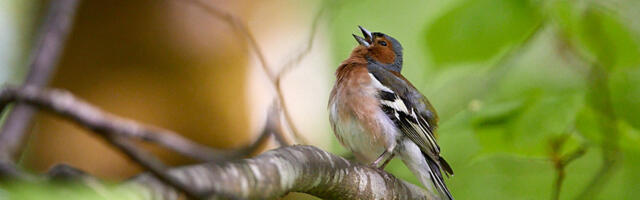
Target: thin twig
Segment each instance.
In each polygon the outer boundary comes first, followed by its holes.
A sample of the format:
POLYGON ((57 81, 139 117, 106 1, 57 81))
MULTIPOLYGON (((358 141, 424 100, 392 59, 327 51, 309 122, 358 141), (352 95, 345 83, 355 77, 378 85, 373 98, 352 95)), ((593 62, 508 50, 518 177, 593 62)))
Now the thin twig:
POLYGON ((601 190, 611 176, 609 176, 619 159, 619 149, 618 145, 619 135, 619 130, 616 123, 616 116, 613 109, 613 105, 610 97, 611 93, 608 87, 609 81, 609 74, 599 63, 592 63, 591 70, 588 77, 589 91, 589 95, 591 96, 590 105, 598 114, 598 123, 603 129, 602 134, 603 134, 602 157, 602 165, 596 174, 585 188, 580 194, 577 199, 590 199, 596 196, 601 190))
POLYGON ((165 183, 183 192, 188 198, 193 199, 203 199, 205 192, 201 192, 192 187, 173 176, 167 172, 167 168, 158 160, 152 155, 140 150, 133 144, 129 141, 122 138, 118 136, 109 134, 110 133, 104 134, 103 132, 102 136, 113 145, 123 152, 131 159, 142 166, 147 169, 155 176, 165 183))
POLYGON ((553 185, 552 196, 551 200, 558 200, 559 198, 562 185, 563 182, 565 177, 565 168, 563 167, 557 167, 557 165, 554 169, 556 173, 556 178, 553 185))
POLYGON ((576 159, 579 158, 585 154, 587 150, 587 147, 583 145, 571 153, 567 155, 563 158, 563 164, 566 165, 567 165, 572 162, 576 159))
MULTIPOLYGON (((24 84, 35 87, 42 87, 47 85, 52 76, 55 71, 55 67, 63 50, 66 39, 73 23, 74 16, 76 12, 79 0, 58 0, 49 2, 49 8, 45 20, 39 29, 39 38, 34 47, 30 59, 30 69, 24 84)), ((12 160, 18 155, 24 142, 26 129, 30 124, 32 117, 35 112, 34 108, 25 104, 17 104, 9 114, 0 132, 0 153, 0 157, 5 157, 12 160)))
POLYGON ((555 180, 553 184, 551 200, 558 200, 560 196, 561 189, 565 178, 566 172, 566 166, 576 159, 582 156, 586 153, 587 146, 583 144, 576 149, 566 155, 561 155, 561 149, 566 141, 567 137, 564 137, 557 140, 551 140, 551 160, 554 166, 554 171, 556 172, 556 176, 555 180))
MULTIPOLYGON (((602 163, 598 171, 587 185, 578 196, 577 199, 589 199, 595 197, 600 191, 609 178, 608 174, 613 170, 618 159, 619 148, 617 143, 619 136, 619 131, 616 124, 616 116, 614 112, 610 96, 610 91, 608 87, 609 81, 608 82, 609 75, 602 65, 599 61, 590 57, 579 51, 571 39, 566 37, 568 34, 559 29, 556 34, 560 43, 559 47, 562 53, 566 54, 564 58, 569 61, 578 66, 575 70, 581 73, 585 79, 584 80, 588 86, 588 94, 590 97, 589 106, 598 112, 598 123, 603 129, 602 134, 604 139, 602 157, 602 163)), ((602 31, 595 29, 591 31, 602 31)))
POLYGON ((276 77, 274 84, 277 91, 278 96, 281 102, 282 111, 286 121, 288 123, 291 130, 296 139, 304 144, 310 144, 301 133, 297 128, 293 122, 293 118, 290 113, 286 104, 281 85, 281 81, 283 77, 297 66, 299 66, 299 63, 311 52, 319 24, 321 18, 326 11, 328 3, 323 3, 321 7, 313 17, 313 21, 309 35, 306 43, 304 48, 299 53, 286 63, 281 68, 276 77))
POLYGON ((263 133, 261 134, 268 134, 274 136, 275 141, 280 145, 278 146, 286 146, 290 143, 283 136, 283 132, 282 128, 279 113, 280 115, 280 108, 278 103, 277 103, 275 99, 274 102, 268 112, 267 119, 265 126, 263 129, 263 133))
MULTIPOLYGON (((236 16, 230 13, 208 4, 200 0, 188 0, 190 2, 214 16, 221 19, 226 22, 242 35, 248 43, 250 47, 255 53, 262 67, 273 86, 277 94, 278 102, 279 103, 288 126, 296 140, 304 144, 309 144, 308 140, 303 137, 295 125, 286 104, 282 89, 281 90, 280 81, 284 75, 293 69, 304 57, 308 55, 312 48, 318 25, 321 17, 326 9, 326 5, 324 4, 314 17, 310 35, 302 51, 290 61, 284 64, 281 71, 277 73, 274 72, 267 62, 264 55, 255 38, 245 23, 236 16)), ((275 138, 285 138, 281 135, 275 138)))
POLYGON ((283 66, 276 76, 274 83, 278 97, 281 102, 283 114, 287 123, 289 124, 290 129, 296 140, 300 141, 304 144, 310 144, 300 132, 297 128, 293 122, 293 118, 290 113, 287 107, 285 106, 286 104, 281 85, 281 81, 283 77, 297 66, 299 66, 299 64, 311 51, 317 30, 320 20, 326 9, 326 3, 323 4, 318 12, 314 16, 313 21, 309 35, 310 34, 308 38, 304 48, 299 53, 286 63, 283 66))
POLYGON ((281 69, 277 74, 277 81, 278 85, 283 76, 292 70, 297 66, 299 66, 299 63, 310 53, 313 48, 313 45, 321 17, 326 13, 327 7, 327 3, 323 3, 321 7, 316 13, 313 18, 313 22, 312 23, 310 32, 304 47, 303 50, 299 51, 292 59, 285 63, 281 69))
POLYGON ((275 141, 281 146, 287 146, 288 142, 282 138, 282 129, 281 131, 279 112, 278 104, 274 102, 274 103, 269 109, 266 122, 258 138, 254 142, 247 146, 239 149, 235 149, 231 152, 226 155, 227 158, 232 159, 244 157, 249 155, 252 153, 257 152, 258 148, 262 146, 262 144, 266 143, 271 136, 274 136, 275 141))

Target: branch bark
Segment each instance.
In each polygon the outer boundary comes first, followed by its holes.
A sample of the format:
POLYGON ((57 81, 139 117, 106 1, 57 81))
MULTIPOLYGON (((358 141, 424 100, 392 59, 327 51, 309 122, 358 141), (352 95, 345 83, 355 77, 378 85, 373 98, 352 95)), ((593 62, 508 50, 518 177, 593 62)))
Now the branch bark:
MULTIPOLYGON (((169 171, 170 174, 199 191, 208 191, 213 199, 227 198, 231 196, 244 199, 274 199, 285 195, 290 192, 301 192, 327 199, 425 199, 430 200, 439 198, 419 187, 396 178, 392 175, 382 170, 359 164, 355 164, 345 159, 312 146, 296 145, 268 151, 254 158, 224 163, 212 163, 181 167, 169 171)), ((174 189, 165 185, 149 174, 141 174, 131 179, 124 187, 135 187, 141 198, 154 199, 173 199, 178 196, 174 189)))

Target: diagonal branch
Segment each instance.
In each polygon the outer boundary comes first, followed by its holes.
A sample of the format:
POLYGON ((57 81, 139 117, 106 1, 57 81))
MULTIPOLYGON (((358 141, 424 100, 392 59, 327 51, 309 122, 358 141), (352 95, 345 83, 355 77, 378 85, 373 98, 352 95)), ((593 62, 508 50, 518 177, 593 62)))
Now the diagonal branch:
POLYGON ((96 107, 85 102, 62 90, 42 90, 35 87, 26 86, 20 89, 14 87, 6 86, 0 93, 0 109, 2 109, 9 103, 14 101, 22 103, 32 104, 38 107, 47 109, 55 113, 91 130, 107 133, 111 133, 120 137, 136 139, 154 143, 195 159, 207 161, 223 161, 246 156, 252 152, 269 138, 269 134, 263 134, 254 142, 249 145, 238 150, 223 150, 215 149, 195 143, 187 139, 172 131, 144 125, 142 125, 134 121, 115 116, 105 112, 96 107))
MULTIPOLYGON (((68 34, 70 31, 79 1, 80 0, 59 0, 50 2, 49 9, 44 21, 39 30, 39 38, 34 47, 30 59, 30 68, 24 84, 35 87, 42 87, 47 85, 53 74, 68 34)), ((26 130, 30 123, 35 110, 31 106, 24 104, 17 104, 9 114, 0 132, 0 157, 6 161, 2 162, 12 162, 14 157, 18 155, 24 142, 26 130)))
POLYGON ((129 141, 121 137, 102 133, 102 136, 113 145, 123 152, 131 159, 135 161, 150 171, 155 177, 159 178, 162 182, 172 186, 180 191, 184 192, 185 195, 191 199, 203 199, 203 193, 195 189, 186 183, 182 181, 173 175, 166 172, 166 167, 163 163, 153 156, 141 150, 136 147, 129 141))

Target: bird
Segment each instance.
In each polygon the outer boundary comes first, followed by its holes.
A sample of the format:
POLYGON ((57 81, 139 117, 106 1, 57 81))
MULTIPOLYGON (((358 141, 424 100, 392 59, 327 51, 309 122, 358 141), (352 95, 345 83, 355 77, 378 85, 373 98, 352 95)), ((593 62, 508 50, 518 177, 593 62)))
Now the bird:
POLYGON ((438 120, 438 116, 435 109, 425 96, 418 91, 401 73, 403 65, 403 49, 398 40, 386 34, 379 32, 371 32, 361 26, 357 26, 364 36, 353 35, 358 44, 352 51, 349 57, 340 64, 335 73, 336 80, 330 95, 328 107, 331 125, 335 135, 341 144, 351 151, 359 162, 368 164, 372 167, 383 169, 396 154, 420 181, 425 188, 432 192, 436 190, 441 198, 454 200, 443 180, 443 171, 447 177, 453 174, 453 170, 440 154, 441 150, 436 141, 436 131, 438 120))

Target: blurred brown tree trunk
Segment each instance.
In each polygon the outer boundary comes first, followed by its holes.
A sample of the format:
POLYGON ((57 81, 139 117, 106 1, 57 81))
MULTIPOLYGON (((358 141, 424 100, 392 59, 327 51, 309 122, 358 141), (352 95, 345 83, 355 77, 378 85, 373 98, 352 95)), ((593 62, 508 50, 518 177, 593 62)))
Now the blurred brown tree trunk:
MULTIPOLYGON (((247 53, 244 40, 234 36, 233 30, 222 22, 204 14, 198 15, 190 14, 194 8, 169 1, 84 1, 79 8, 75 25, 58 69, 51 86, 66 89, 106 110, 151 124, 177 131, 200 143, 216 147, 232 147, 244 144, 250 139, 249 129, 246 125, 247 118, 246 89, 247 53)), ((56 163, 65 162, 102 177, 125 178, 141 170, 95 137, 67 122, 45 114, 37 117, 24 161, 28 168, 42 171, 56 163)), ((156 153, 171 164, 178 164, 188 162, 167 151, 153 148, 156 153)), ((240 15, 248 10, 240 2, 219 5, 240 15)))

